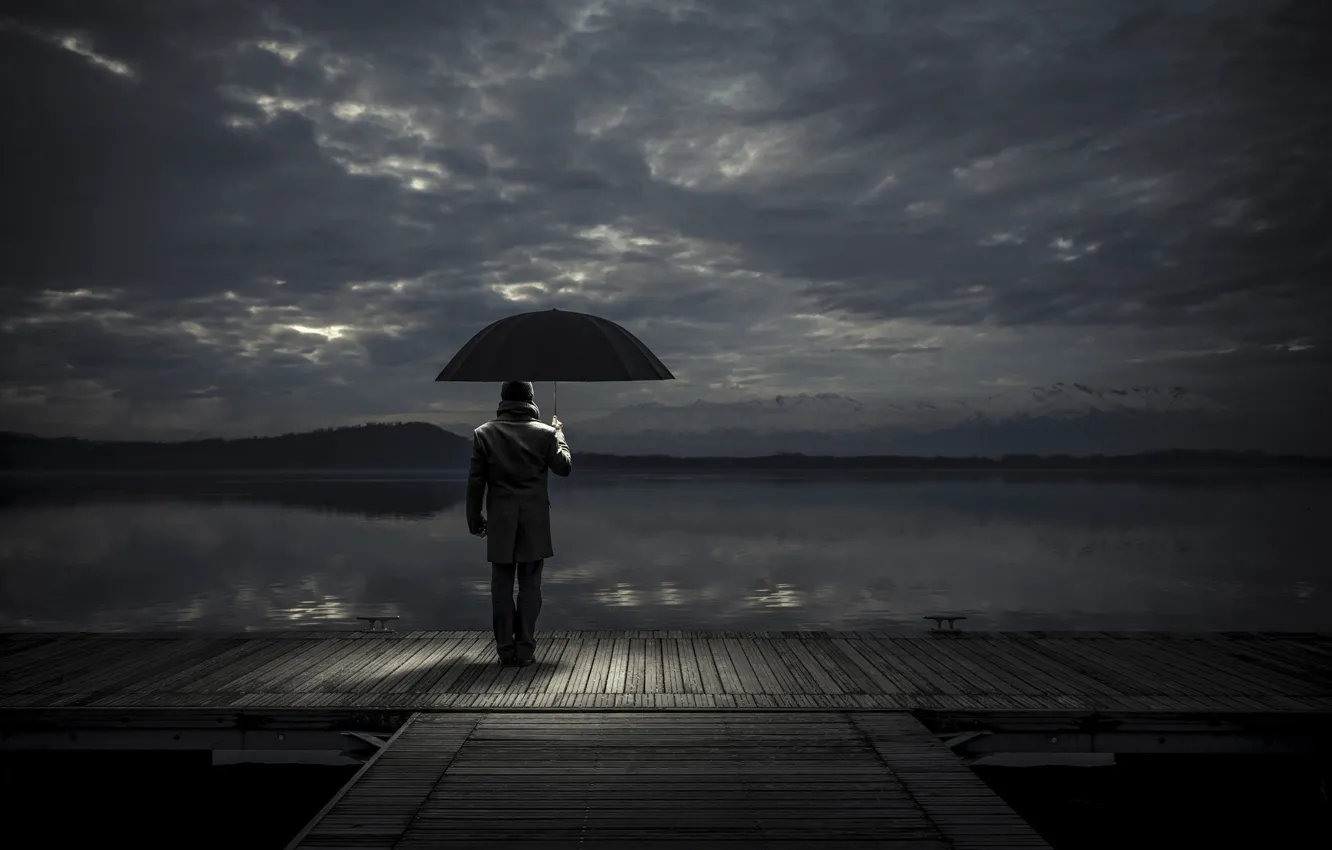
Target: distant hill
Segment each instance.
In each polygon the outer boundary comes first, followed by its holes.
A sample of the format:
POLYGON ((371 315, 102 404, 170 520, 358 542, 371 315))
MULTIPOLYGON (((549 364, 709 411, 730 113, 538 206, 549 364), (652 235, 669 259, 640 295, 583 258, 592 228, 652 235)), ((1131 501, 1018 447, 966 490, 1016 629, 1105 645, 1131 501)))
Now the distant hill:
MULTIPOLYGON (((390 470, 467 469, 472 440, 428 423, 410 422, 345 427, 267 437, 161 442, 98 441, 0 433, 0 471, 91 471, 390 470)), ((575 469, 611 470, 914 469, 1196 469, 1332 468, 1332 458, 1248 452, 1175 450, 1114 455, 1034 454, 1007 454, 1000 457, 895 455, 829 456, 781 453, 757 457, 683 457, 661 454, 627 456, 579 451, 574 442, 575 469)))
POLYGON ((465 468, 470 456, 471 440, 426 423, 370 424, 269 437, 161 442, 95 441, 72 438, 46 438, 12 433, 0 434, 0 469, 11 470, 127 471, 200 470, 465 468))
MULTIPOLYGON (((1328 441, 1312 423, 1264 408, 1239 410, 1177 387, 1100 387, 1079 383, 1016 388, 982 397, 861 401, 832 393, 716 401, 698 399, 688 404, 641 403, 569 423, 569 432, 580 451, 620 456, 666 453, 700 458, 757 457, 795 452, 832 457, 898 456, 999 457, 1006 455, 1122 455, 1173 450, 1242 452, 1253 448, 1275 453, 1324 453, 1328 441)), ((470 438, 474 423, 440 423, 443 428, 470 438)))
POLYGON ((1122 471, 1180 469, 1186 470, 1305 469, 1332 470, 1332 458, 1291 455, 1274 455, 1256 451, 1241 452, 1176 450, 1117 455, 1009 454, 998 457, 952 455, 948 456, 881 455, 849 456, 821 456, 787 453, 756 457, 678 457, 663 455, 621 456, 575 452, 575 467, 583 469, 668 470, 805 470, 816 471, 897 469, 906 470, 1045 470, 1078 469, 1122 471))

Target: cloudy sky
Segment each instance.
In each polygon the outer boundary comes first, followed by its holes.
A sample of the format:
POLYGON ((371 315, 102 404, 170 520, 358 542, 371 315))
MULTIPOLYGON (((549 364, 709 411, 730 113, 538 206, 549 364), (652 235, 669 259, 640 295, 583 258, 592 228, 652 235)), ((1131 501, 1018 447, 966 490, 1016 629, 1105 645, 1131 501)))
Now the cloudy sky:
MULTIPOLYGON (((1066 381, 1104 387, 1179 387, 1229 409, 1313 433, 1332 432, 1324 389, 1331 373, 1328 212, 1332 173, 1321 139, 1332 137, 1327 3, 1266 0, 765 2, 295 0, 265 3, 34 0, 9 4, 0 28, 0 184, 5 187, 0 319, 0 429, 121 438, 259 434, 377 420, 482 421, 493 412, 497 386, 433 383, 438 370, 475 331, 506 314, 554 307, 602 314, 636 333, 678 377, 674 382, 563 385, 561 415, 570 423, 650 400, 673 405, 825 392, 874 401, 978 398, 1066 381)), ((550 385, 537 386, 548 418, 550 385)))

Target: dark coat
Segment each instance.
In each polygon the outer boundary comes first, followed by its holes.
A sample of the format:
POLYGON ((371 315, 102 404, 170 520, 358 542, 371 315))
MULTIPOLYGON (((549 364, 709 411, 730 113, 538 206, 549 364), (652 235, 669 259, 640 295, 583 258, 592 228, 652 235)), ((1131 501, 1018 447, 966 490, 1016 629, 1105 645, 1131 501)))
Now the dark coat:
POLYGON ((541 422, 538 408, 531 402, 502 401, 497 411, 497 417, 474 430, 474 440, 466 493, 466 511, 469 527, 476 528, 482 515, 482 501, 484 492, 487 529, 487 560, 498 563, 529 562, 553 557, 547 476, 548 469, 565 478, 572 472, 571 454, 568 446, 551 425, 541 422))

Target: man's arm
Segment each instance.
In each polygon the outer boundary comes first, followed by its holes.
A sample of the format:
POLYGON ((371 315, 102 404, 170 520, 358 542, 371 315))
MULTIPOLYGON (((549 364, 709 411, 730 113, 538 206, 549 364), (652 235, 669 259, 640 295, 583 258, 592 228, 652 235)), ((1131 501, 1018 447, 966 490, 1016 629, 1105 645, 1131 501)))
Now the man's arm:
POLYGON ((488 479, 488 458, 485 446, 478 434, 474 433, 473 447, 466 489, 466 517, 470 533, 478 534, 482 531, 484 521, 482 514, 484 494, 488 479))
POLYGON ((552 444, 552 453, 548 460, 548 465, 551 471, 562 477, 570 476, 572 466, 570 449, 564 439, 562 428, 554 432, 552 444))

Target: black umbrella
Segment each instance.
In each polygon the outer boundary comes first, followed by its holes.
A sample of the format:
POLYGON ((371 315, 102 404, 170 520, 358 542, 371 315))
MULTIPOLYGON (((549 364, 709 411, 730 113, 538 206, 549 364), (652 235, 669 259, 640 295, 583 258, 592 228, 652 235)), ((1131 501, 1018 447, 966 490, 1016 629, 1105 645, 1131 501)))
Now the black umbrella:
MULTIPOLYGON (((598 382, 675 379, 654 354, 630 332, 612 321, 585 313, 552 309, 513 315, 496 321, 475 334, 441 371, 436 381, 465 382, 500 382, 509 380, 598 382)), ((554 411, 557 415, 557 385, 554 411)))

